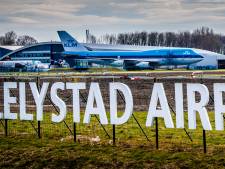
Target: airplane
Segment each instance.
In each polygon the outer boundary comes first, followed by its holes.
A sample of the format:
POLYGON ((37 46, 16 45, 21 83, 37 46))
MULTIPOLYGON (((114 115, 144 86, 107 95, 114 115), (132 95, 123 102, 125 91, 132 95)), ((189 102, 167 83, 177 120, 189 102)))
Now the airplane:
POLYGON ((42 63, 41 61, 30 61, 32 60, 17 61, 6 60, 4 61, 0 61, 0 69, 25 69, 31 71, 39 71, 43 72, 44 71, 48 71, 49 69, 49 64, 42 63))
POLYGON ((93 63, 101 65, 107 65, 115 67, 121 67, 126 70, 137 69, 154 69, 159 66, 165 66, 172 65, 176 66, 180 65, 184 65, 188 66, 194 63, 200 62, 203 58, 203 56, 197 53, 191 48, 185 48, 163 47, 158 47, 145 50, 132 50, 128 49, 118 50, 113 49, 111 50, 93 50, 92 48, 84 46, 69 34, 65 31, 58 31, 58 34, 63 46, 64 50, 63 54, 64 54, 66 62, 67 60, 69 65, 73 60, 88 60, 89 63, 93 63))

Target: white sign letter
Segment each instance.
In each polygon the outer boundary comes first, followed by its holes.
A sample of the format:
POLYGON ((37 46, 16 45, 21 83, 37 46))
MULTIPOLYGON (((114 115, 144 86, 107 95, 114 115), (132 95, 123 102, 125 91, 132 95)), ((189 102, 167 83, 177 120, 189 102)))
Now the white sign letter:
POLYGON ((214 86, 214 99, 215 115, 215 126, 216 130, 224 130, 224 119, 223 115, 225 112, 225 105, 223 103, 223 92, 225 92, 225 83, 215 83, 214 86))
POLYGON ((44 82, 41 89, 40 94, 37 87, 37 86, 35 82, 30 82, 29 84, 31 88, 32 93, 36 104, 37 115, 37 119, 38 121, 42 121, 43 119, 43 105, 44 101, 48 88, 49 83, 48 82, 44 82))
POLYGON ((146 126, 151 126, 153 125, 153 121, 155 117, 160 117, 164 118, 165 126, 168 128, 174 128, 173 120, 172 119, 169 108, 167 100, 165 93, 164 88, 162 83, 154 83, 152 94, 150 102, 149 109, 147 117, 146 126), (159 108, 158 110, 157 107, 158 99, 161 106, 160 110, 159 108))
POLYGON ((207 111, 205 107, 208 103, 209 99, 209 92, 206 86, 202 84, 187 84, 187 92, 188 110, 188 119, 189 129, 196 129, 196 112, 199 112, 200 118, 202 125, 205 130, 212 130, 207 111), (199 92, 199 93, 201 97, 200 102, 196 103, 195 96, 195 92, 199 92))
POLYGON ((128 120, 132 114, 133 110, 133 99, 132 94, 128 86, 122 83, 110 83, 110 120, 111 124, 115 124, 117 125, 122 124, 128 121, 128 120), (121 91, 123 94, 125 101, 125 109, 124 114, 120 117, 118 117, 117 112, 117 90, 121 91))
POLYGON ((179 128, 184 128, 184 118, 183 103, 183 87, 182 83, 175 83, 175 97, 176 113, 176 127, 179 128))
POLYGON ((84 89, 86 88, 85 83, 66 83, 66 88, 68 89, 72 89, 73 97, 73 122, 75 122, 79 123, 80 121, 80 100, 79 91, 80 89, 84 89))
POLYGON ((16 103, 16 97, 10 97, 10 88, 14 88, 13 89, 17 88, 17 83, 15 82, 4 82, 4 118, 7 119, 17 119, 17 114, 15 113, 11 113, 10 110, 10 103, 16 103))
POLYGON ((24 82, 20 82, 19 85, 19 95, 20 111, 20 119, 23 120, 33 120, 33 114, 27 114, 26 111, 26 94, 25 89, 26 91, 25 87, 25 83, 24 82))
POLYGON ((51 88, 51 99, 54 104, 59 107, 60 111, 58 115, 57 115, 53 113, 52 116, 52 122, 59 122, 63 121, 66 116, 66 105, 64 101, 60 98, 58 97, 57 92, 58 89, 63 90, 65 89, 65 84, 62 82, 57 82, 53 84, 51 88))
POLYGON ((99 115, 101 124, 108 124, 108 120, 106 115, 106 111, 104 105, 101 93, 98 83, 91 83, 90 87, 89 92, 87 103, 85 111, 84 119, 83 121, 84 123, 88 123, 90 122, 91 114, 95 114, 99 115), (96 101, 96 107, 94 107, 94 101, 96 101))

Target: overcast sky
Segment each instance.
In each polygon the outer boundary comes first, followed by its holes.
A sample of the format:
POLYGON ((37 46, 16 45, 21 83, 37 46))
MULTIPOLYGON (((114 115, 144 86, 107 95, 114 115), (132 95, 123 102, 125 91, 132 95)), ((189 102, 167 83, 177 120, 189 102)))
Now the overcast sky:
POLYGON ((66 30, 76 37, 80 41, 84 41, 85 37, 85 29, 89 29, 92 34, 99 36, 108 33, 112 33, 136 31, 175 31, 192 30, 201 26, 207 26, 213 28, 216 32, 225 34, 225 0, 113 0, 115 1, 107 0, 0 0, 0 35, 2 35, 9 30, 13 30, 20 35, 27 34, 33 36, 39 41, 43 41, 58 40, 56 30, 66 30))

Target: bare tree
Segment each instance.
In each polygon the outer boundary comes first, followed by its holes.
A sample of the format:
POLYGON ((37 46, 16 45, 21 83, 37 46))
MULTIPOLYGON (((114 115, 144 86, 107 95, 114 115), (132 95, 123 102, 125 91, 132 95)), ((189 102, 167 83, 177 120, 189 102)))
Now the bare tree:
POLYGON ((191 47, 191 35, 189 31, 185 31, 184 33, 183 31, 183 37, 184 35, 183 39, 184 37, 183 42, 184 46, 182 47, 191 47))
POLYGON ((171 47, 176 45, 176 37, 175 33, 171 32, 166 32, 165 35, 165 40, 166 46, 167 46, 171 47))
POLYGON ((124 35, 125 34, 119 33, 117 39, 117 44, 125 44, 125 40, 124 35))
POLYGON ((116 44, 116 35, 112 35, 114 34, 110 35, 109 39, 109 43, 112 44, 116 44))
POLYGON ((94 35, 90 35, 89 38, 89 42, 93 44, 96 44, 97 41, 95 36, 94 35))
POLYGON ((223 35, 214 33, 213 29, 211 29, 207 27, 202 27, 194 30, 193 32, 185 31, 177 33, 173 32, 150 32, 148 33, 144 31, 140 32, 120 33, 116 36, 109 35, 105 35, 103 39, 104 43, 109 44, 120 44, 139 45, 160 46, 183 47, 187 47, 198 48, 213 51, 220 53, 225 53, 225 36, 223 35))
POLYGON ((140 44, 143 45, 147 45, 147 32, 144 31, 140 33, 140 44))
POLYGON ((12 31, 5 33, 5 35, 4 36, 0 37, 0 41, 1 45, 15 45, 16 40, 17 36, 15 32, 13 31, 12 31))
POLYGON ((37 43, 37 40, 30 36, 26 35, 20 36, 17 38, 17 36, 15 32, 14 31, 10 31, 10 32, 5 33, 5 35, 0 37, 0 45, 19 45, 24 46, 33 44, 37 43))
POLYGON ((164 40, 165 42, 164 38, 164 34, 163 33, 159 33, 158 38, 158 46, 164 46, 165 45, 164 40))
POLYGON ((24 36, 19 36, 19 37, 16 42, 17 45, 24 46, 34 44, 38 43, 37 42, 37 40, 32 37, 27 35, 22 35, 24 36))
POLYGON ((4 36, 0 36, 0 45, 4 45, 5 37, 4 36))
POLYGON ((156 32, 152 32, 148 34, 148 45, 151 46, 156 46, 157 44, 158 33, 156 32))

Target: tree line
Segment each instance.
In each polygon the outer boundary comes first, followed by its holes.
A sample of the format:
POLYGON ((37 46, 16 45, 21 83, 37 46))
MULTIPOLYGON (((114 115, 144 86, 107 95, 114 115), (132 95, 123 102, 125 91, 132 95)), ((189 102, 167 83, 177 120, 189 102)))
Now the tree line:
POLYGON ((216 52, 219 53, 225 54, 225 36, 221 34, 214 33, 213 29, 206 27, 202 27, 194 30, 192 32, 188 31, 178 32, 179 33, 171 32, 148 32, 144 31, 140 32, 133 32, 114 34, 106 34, 98 38, 97 38, 93 35, 90 36, 89 42, 92 43, 116 44, 138 45, 151 46, 156 46, 177 47, 181 47, 196 48, 203 49, 216 52))
MULTIPOLYGON (((214 33, 213 29, 206 27, 202 27, 196 29, 191 32, 189 31, 177 32, 149 32, 145 31, 139 32, 131 32, 115 34, 107 34, 97 37, 91 34, 88 36, 87 41, 89 43, 93 43, 116 44, 138 45, 151 46, 156 46, 177 47, 181 47, 196 48, 203 49, 220 53, 225 54, 225 35, 214 33)), ((0 37, 0 45, 17 45, 24 46, 34 44, 39 42, 36 39, 30 36, 26 35, 18 36, 14 31, 10 31, 1 36, 0 37)))
POLYGON ((0 36, 0 45, 15 45, 24 46, 34 44, 39 42, 34 38, 30 36, 26 35, 18 36, 17 35, 14 31, 10 31, 6 33, 4 34, 6 35, 0 36))

